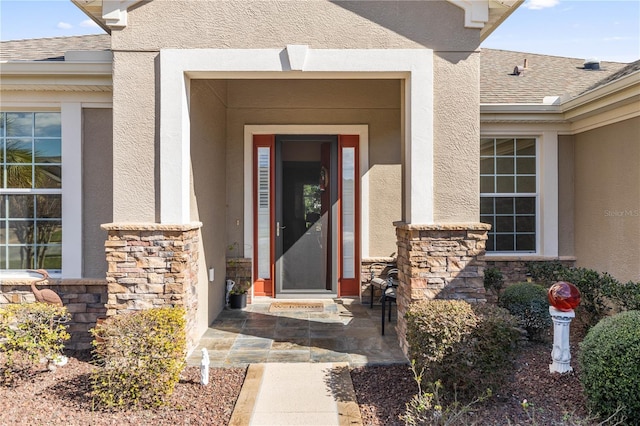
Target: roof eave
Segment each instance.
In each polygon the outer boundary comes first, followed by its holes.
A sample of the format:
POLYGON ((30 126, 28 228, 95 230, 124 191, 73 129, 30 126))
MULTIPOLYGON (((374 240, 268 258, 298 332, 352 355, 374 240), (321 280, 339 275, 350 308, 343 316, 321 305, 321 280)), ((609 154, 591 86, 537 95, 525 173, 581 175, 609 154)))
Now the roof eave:
POLYGON ((115 28, 124 28, 127 24, 127 17, 128 9, 141 2, 141 0, 117 0, 113 1, 107 0, 70 0, 79 8, 91 19, 95 22, 108 33, 111 34, 111 30, 115 28))
POLYGON ((480 36, 481 41, 483 41, 496 29, 526 0, 517 0, 503 1, 489 0, 489 20, 483 28, 481 29, 480 36))

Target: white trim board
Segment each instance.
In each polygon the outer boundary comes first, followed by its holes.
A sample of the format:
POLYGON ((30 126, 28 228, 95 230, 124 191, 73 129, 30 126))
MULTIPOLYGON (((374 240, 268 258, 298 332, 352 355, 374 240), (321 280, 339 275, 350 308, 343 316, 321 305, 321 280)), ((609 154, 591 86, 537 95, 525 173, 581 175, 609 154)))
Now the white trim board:
POLYGON ((189 223, 190 219, 189 205, 190 153, 189 88, 191 79, 364 79, 399 79, 403 80, 403 132, 405 192, 403 220, 407 223, 433 223, 433 114, 434 110, 433 87, 433 51, 429 49, 312 49, 305 46, 289 46, 282 49, 161 49, 160 57, 160 223, 175 224, 189 223))

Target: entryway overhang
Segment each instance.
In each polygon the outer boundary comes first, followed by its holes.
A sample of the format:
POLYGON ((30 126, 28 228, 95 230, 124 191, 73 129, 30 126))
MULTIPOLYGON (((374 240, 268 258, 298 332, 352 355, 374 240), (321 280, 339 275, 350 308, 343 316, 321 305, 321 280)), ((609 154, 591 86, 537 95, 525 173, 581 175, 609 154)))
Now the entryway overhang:
POLYGON ((432 49, 313 49, 306 46, 290 45, 282 49, 164 49, 160 51, 160 221, 164 224, 185 224, 190 222, 190 123, 189 104, 190 82, 195 79, 394 79, 402 81, 403 134, 402 141, 403 163, 403 222, 410 223, 433 224, 433 118, 434 114, 433 53, 432 49))

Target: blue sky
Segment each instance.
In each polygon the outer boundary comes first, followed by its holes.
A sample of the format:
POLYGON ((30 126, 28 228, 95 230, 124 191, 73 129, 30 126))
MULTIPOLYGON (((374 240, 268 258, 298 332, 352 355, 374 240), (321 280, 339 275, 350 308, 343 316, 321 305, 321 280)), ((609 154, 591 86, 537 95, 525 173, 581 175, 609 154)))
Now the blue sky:
MULTIPOLYGON (((483 43, 482 47, 579 58, 584 59, 594 57, 605 60, 629 62, 640 59, 640 0, 528 0, 483 43)), ((68 0, 0 0, 0 40, 104 33, 68 0)))

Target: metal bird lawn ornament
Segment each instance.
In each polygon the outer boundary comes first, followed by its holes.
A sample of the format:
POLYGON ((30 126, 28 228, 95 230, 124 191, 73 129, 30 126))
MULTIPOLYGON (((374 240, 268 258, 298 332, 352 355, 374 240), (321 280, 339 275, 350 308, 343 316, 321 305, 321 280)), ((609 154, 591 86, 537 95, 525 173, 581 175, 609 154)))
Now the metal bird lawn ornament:
POLYGON ((45 303, 57 306, 63 306, 61 298, 53 291, 49 289, 38 290, 34 283, 39 283, 47 281, 49 277, 48 271, 41 269, 37 270, 30 270, 27 272, 34 272, 43 275, 41 279, 30 282, 32 292, 33 292, 35 297, 38 302, 45 303))

